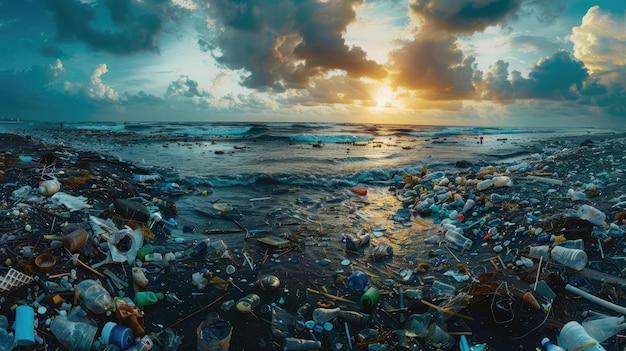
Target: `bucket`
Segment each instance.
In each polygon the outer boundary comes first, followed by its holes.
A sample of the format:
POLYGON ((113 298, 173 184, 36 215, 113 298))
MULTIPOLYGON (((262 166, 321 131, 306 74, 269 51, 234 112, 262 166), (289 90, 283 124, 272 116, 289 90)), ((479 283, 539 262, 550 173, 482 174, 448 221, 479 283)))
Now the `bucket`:
POLYGON ((226 320, 213 318, 209 318, 200 324, 197 329, 197 351, 229 351, 230 343, 232 332, 232 325, 226 320))

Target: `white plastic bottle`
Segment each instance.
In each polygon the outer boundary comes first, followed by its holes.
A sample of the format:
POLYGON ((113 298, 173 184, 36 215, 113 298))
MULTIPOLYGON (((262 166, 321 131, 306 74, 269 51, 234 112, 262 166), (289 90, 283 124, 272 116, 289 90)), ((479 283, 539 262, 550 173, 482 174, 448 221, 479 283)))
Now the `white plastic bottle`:
POLYGON ((586 220, 598 226, 602 226, 603 227, 607 225, 606 220, 606 214, 592 206, 585 204, 581 205, 577 211, 577 214, 579 218, 586 220))
POLYGON ((584 269, 587 263, 588 259, 586 252, 583 250, 566 248, 561 246, 554 246, 552 249, 550 254, 552 259, 564 265, 565 266, 578 271, 584 269))

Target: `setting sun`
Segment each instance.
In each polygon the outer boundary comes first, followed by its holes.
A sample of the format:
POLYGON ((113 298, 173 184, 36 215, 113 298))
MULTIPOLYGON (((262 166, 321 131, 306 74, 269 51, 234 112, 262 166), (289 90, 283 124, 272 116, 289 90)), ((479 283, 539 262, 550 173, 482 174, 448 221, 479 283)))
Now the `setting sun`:
POLYGON ((387 87, 383 87, 381 88, 380 88, 375 97, 377 110, 378 109, 386 108, 389 107, 393 107, 392 102, 394 97, 394 93, 391 88, 387 87))

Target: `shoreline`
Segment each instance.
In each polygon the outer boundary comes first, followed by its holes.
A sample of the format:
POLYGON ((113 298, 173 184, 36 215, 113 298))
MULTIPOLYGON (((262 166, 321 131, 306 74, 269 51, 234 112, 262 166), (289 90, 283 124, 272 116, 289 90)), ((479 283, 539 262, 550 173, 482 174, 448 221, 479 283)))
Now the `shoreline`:
MULTIPOLYGON (((427 297, 430 292, 428 284, 422 285, 425 276, 432 275, 443 281, 462 287, 467 284, 450 282, 442 273, 454 268, 452 264, 435 264, 435 259, 454 262, 454 257, 445 250, 425 244, 416 246, 413 241, 422 241, 429 234, 437 233, 439 226, 433 223, 433 216, 410 216, 408 221, 390 221, 387 217, 401 209, 406 192, 390 193, 386 184, 371 190, 365 198, 347 194, 349 189, 325 189, 326 197, 318 197, 311 203, 293 203, 294 199, 314 194, 292 194, 284 204, 276 203, 280 198, 267 202, 238 204, 244 212, 245 218, 223 217, 216 212, 205 210, 213 223, 228 223, 235 231, 238 223, 247 228, 261 228, 299 243, 301 251, 296 251, 277 257, 270 256, 263 265, 265 247, 250 243, 255 237, 241 241, 241 231, 233 234, 207 235, 214 243, 224 239, 237 258, 237 269, 233 277, 244 293, 229 287, 230 297, 241 297, 250 292, 255 292, 261 296, 263 304, 275 303, 294 313, 303 301, 315 304, 318 298, 302 295, 308 288, 325 286, 338 295, 343 294, 358 302, 359 294, 349 290, 342 282, 334 283, 342 273, 337 271, 364 270, 369 275, 373 286, 384 292, 381 300, 393 307, 399 306, 398 287, 421 290, 427 297), (385 219, 388 226, 386 233, 380 238, 372 237, 372 244, 359 250, 357 255, 342 253, 338 249, 344 245, 342 234, 352 232, 353 222, 366 229, 385 219), (258 274, 279 274, 283 285, 282 290, 271 292, 260 292, 253 284, 258 274), (369 257, 374 247, 382 243, 390 244, 394 249, 394 256, 381 262, 372 261, 369 257), (399 272, 414 265, 416 261, 427 262, 431 267, 425 274, 414 271, 407 281, 399 272), (253 270, 248 270, 243 262, 243 252, 249 252, 258 266, 253 270), (331 262, 328 266, 321 266, 318 261, 328 254, 331 262), (353 262, 348 266, 339 265, 347 256, 353 262), (373 214, 380 217, 368 220, 365 216, 373 214), (435 251, 434 257, 429 257, 429 251, 435 251), (388 279, 393 281, 392 285, 385 284, 388 279), (286 302, 279 303, 281 296, 286 302), (235 246, 239 241, 243 246, 235 246), (418 248, 419 252, 409 252, 418 248)), ((584 190, 589 196, 584 203, 589 203, 611 214, 615 213, 609 200, 625 196, 623 183, 611 184, 611 180, 624 174, 619 162, 624 156, 623 139, 626 134, 620 133, 613 138, 584 136, 568 140, 545 141, 549 146, 562 149, 557 154, 542 160, 528 161, 539 170, 555 171, 563 183, 555 193, 547 193, 548 189, 553 186, 527 180, 522 172, 511 173, 514 184, 512 189, 504 188, 519 199, 510 198, 520 209, 510 212, 502 211, 498 204, 490 210, 480 210, 480 217, 518 223, 512 229, 503 224, 495 225, 509 237, 518 237, 519 242, 511 244, 521 248, 525 243, 535 243, 536 237, 514 233, 514 229, 525 221, 526 211, 540 211, 537 215, 548 218, 579 206, 565 198, 567 187, 595 178, 596 171, 612 173, 599 194, 584 190), (588 138, 594 141, 594 146, 581 148, 577 146, 588 138), (541 197, 541 202, 530 201, 534 197, 541 197), (541 194, 531 188, 542 188, 541 194)), ((209 265, 206 260, 187 260, 175 275, 164 273, 147 273, 151 279, 164 281, 170 289, 177 291, 183 300, 194 303, 184 306, 161 301, 167 312, 161 315, 158 308, 145 308, 146 322, 167 325, 190 313, 198 306, 209 304, 222 294, 219 290, 193 290, 204 295, 192 296, 188 290, 191 274, 203 266, 213 272, 215 276, 228 277, 224 273, 227 261, 218 260, 209 265), (178 287, 169 279, 178 279, 178 287)), ((132 183, 132 176, 138 167, 95 153, 84 153, 79 167, 70 162, 65 164, 65 178, 78 173, 80 168, 92 164, 87 168, 101 178, 98 183, 110 178, 112 186, 101 186, 115 189, 102 192, 79 187, 77 191, 88 194, 103 213, 107 203, 117 197, 132 197, 144 192, 158 196, 158 188, 146 188, 132 183)), ((467 266, 484 266, 489 270, 491 263, 477 263, 493 255, 492 248, 503 241, 490 241, 486 247, 481 247, 478 235, 474 235, 476 256, 453 251, 467 266)), ((214 310, 238 323, 234 332, 238 338, 244 338, 246 333, 238 327, 258 328, 263 331, 259 336, 265 339, 272 333, 262 322, 253 318, 244 318, 236 312, 223 312, 215 306, 214 310)), ((193 318, 187 323, 181 323, 176 331, 185 335, 182 346, 192 347, 194 330, 202 318, 193 318)), ((50 147, 42 149, 36 145, 29 146, 26 140, 15 140, 13 148, 34 154, 51 151, 50 147)), ((6 169, 20 169, 22 174, 30 172, 33 180, 36 176, 37 165, 24 165, 12 157, 6 169)), ((11 190, 24 183, 25 178, 5 173, 3 182, 19 183, 11 187, 3 186, 3 197, 8 199, 11 190)), ((329 348, 334 340, 343 336, 338 322, 335 331, 318 335, 329 348)), ((393 324, 381 310, 375 310, 378 323, 388 329, 393 329, 393 324)), ((174 233, 158 226, 154 227, 161 235, 183 237, 181 228, 175 229, 174 233)), ((607 256, 615 253, 623 244, 621 240, 615 240, 605 248, 607 256)), ((573 305, 560 312, 559 317, 581 317, 573 305)), ((474 172, 452 169, 445 176, 452 180, 462 172, 467 176, 475 176, 474 172)), ((32 226, 40 225, 39 232, 47 231, 51 223, 30 221, 32 226)), ((514 278, 515 272, 497 263, 498 268, 514 278)), ((591 249, 589 253, 595 265, 599 252, 591 249)), ((343 307, 350 310, 362 310, 358 305, 347 304, 343 307)), ((5 135, 0 135, 3 147, 11 142, 5 135)), ((241 345, 234 337, 231 343, 233 350, 241 345)), ((310 338, 307 333, 295 331, 296 336, 310 338)), ((482 193, 468 188, 465 195, 482 193)), ((71 154, 78 154, 77 159, 81 159, 81 151, 71 150, 71 154)), ((491 189, 483 193, 491 194, 503 192, 491 189)), ((34 235, 24 232, 24 237, 33 239, 34 235)), ((539 345, 531 338, 526 344, 539 345)), ((257 343, 253 340, 247 340, 249 347, 257 343)), ((474 330, 476 340, 481 334, 474 330)), ((496 165, 496 169, 504 169, 503 165, 496 165)), ((551 335, 555 329, 546 329, 551 335)), ((404 184, 396 184, 399 190, 404 184)), ((555 288, 559 294, 567 294, 555 288)), ((272 318, 266 314, 260 318, 272 318)), ((3 306, 2 313, 8 315, 3 306)))

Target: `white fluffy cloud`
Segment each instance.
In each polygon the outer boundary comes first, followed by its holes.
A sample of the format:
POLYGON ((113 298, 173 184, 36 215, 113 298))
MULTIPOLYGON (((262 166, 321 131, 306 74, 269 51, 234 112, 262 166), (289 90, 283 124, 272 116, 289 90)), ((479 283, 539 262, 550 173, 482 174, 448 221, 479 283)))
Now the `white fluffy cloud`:
POLYGON ((592 6, 583 18, 580 26, 573 27, 570 39, 574 45, 574 56, 585 63, 585 66, 595 73, 603 71, 612 71, 617 69, 622 70, 626 69, 626 31, 626 21, 618 16, 602 10, 599 6, 592 6))
POLYGON ((107 65, 105 64, 98 64, 91 73, 90 79, 88 83, 66 81, 64 84, 64 91, 74 94, 81 94, 93 100, 106 101, 119 101, 119 94, 114 88, 104 83, 101 76, 108 72, 107 65))

